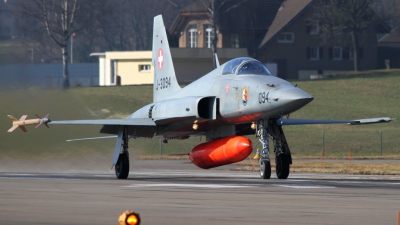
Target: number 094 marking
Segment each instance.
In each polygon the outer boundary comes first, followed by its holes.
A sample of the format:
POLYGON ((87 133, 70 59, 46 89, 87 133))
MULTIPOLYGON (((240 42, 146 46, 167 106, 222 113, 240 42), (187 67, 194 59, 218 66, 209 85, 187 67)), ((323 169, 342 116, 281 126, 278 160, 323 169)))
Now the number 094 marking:
POLYGON ((260 92, 258 97, 259 103, 260 104, 267 102, 269 102, 269 97, 268 99, 269 93, 270 92, 264 93, 266 92, 260 92))

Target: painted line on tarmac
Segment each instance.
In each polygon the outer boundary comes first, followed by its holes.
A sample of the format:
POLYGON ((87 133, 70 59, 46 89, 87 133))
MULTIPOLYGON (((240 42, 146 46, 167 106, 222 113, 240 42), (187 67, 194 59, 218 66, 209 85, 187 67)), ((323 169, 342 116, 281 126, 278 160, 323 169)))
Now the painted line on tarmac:
POLYGON ((123 186, 121 187, 128 188, 133 188, 152 187, 168 187, 187 188, 204 188, 208 189, 227 188, 246 188, 251 187, 253 186, 231 185, 222 185, 204 184, 205 185, 199 184, 179 184, 168 183, 164 184, 135 184, 127 186, 123 186))
MULTIPOLYGON (((138 176, 142 176, 163 177, 167 176, 194 177, 213 177, 218 178, 222 177, 227 178, 259 178, 259 174, 247 174, 227 173, 210 173, 184 172, 135 172, 133 173, 129 173, 130 177, 138 176)), ((100 175, 93 175, 96 177, 105 177, 116 176, 111 174, 109 175, 102 175, 98 174, 100 175)))
POLYGON ((273 184, 273 186, 284 187, 288 188, 301 189, 316 189, 333 188, 337 188, 332 186, 315 185, 293 185, 287 184, 283 185, 279 184, 273 184))

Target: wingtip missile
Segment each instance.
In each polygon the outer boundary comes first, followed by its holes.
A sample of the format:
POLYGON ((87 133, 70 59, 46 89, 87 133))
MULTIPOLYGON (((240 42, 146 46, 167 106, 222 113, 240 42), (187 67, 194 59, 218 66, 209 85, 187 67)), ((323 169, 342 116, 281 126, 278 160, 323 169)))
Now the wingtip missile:
POLYGON ((36 127, 36 128, 43 124, 44 124, 49 128, 47 124, 48 123, 52 121, 48 118, 49 114, 48 114, 43 118, 42 118, 37 115, 38 119, 30 119, 26 120, 27 116, 28 115, 23 115, 19 120, 14 117, 15 116, 9 115, 8 116, 13 122, 12 127, 7 131, 9 132, 13 132, 16 128, 20 128, 23 132, 27 132, 26 128, 24 127, 27 125, 33 125, 38 124, 36 127))

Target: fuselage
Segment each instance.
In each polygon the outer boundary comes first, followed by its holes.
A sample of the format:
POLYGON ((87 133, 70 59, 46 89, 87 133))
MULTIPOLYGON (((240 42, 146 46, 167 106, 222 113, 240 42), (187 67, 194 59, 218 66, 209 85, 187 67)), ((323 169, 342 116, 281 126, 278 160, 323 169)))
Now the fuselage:
MULTIPOLYGON (((224 64, 161 101, 150 104, 138 110, 129 117, 134 118, 148 118, 152 111, 157 110, 157 106, 169 102, 176 102, 171 106, 170 110, 174 110, 174 105, 180 105, 184 99, 200 97, 214 96, 217 100, 217 118, 212 121, 204 121, 210 126, 229 124, 239 124, 250 123, 260 119, 277 119, 283 116, 294 112, 313 100, 313 97, 292 84, 280 78, 270 75, 267 69, 259 62, 250 58, 239 58, 230 61, 224 64), (253 67, 263 67, 261 70, 253 67)), ((176 131, 180 124, 184 128, 179 131, 184 133, 187 128, 187 132, 191 133, 195 132, 191 126, 196 119, 202 119, 188 117, 187 123, 181 120, 176 125, 171 121, 165 126, 173 126, 176 131)), ((202 128, 199 132, 205 132, 202 128)), ((156 124, 158 119, 154 118, 156 124)), ((159 121, 164 121, 161 117, 159 121)), ((190 108, 189 105, 186 109, 190 108)))

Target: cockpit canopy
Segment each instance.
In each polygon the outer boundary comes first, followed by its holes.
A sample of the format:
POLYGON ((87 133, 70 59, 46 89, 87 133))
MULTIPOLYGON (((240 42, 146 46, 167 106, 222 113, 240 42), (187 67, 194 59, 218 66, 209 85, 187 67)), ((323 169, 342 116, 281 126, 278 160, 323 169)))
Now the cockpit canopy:
POLYGON ((251 58, 247 58, 243 57, 244 58, 238 58, 228 61, 225 65, 223 69, 222 75, 234 74, 239 75, 250 75, 248 74, 255 75, 271 75, 271 74, 268 70, 263 64, 258 61, 251 58))

